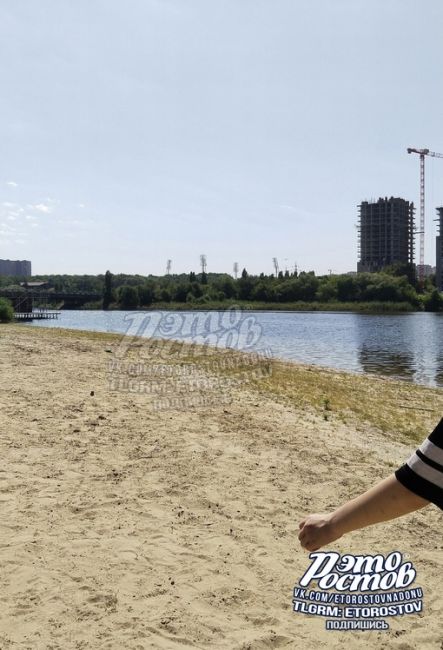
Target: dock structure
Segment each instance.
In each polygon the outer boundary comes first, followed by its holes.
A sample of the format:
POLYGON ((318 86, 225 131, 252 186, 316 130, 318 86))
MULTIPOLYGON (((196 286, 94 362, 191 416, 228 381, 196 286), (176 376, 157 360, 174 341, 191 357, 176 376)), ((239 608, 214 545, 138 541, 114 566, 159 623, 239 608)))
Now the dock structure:
POLYGON ((19 290, 12 288, 0 288, 0 296, 8 299, 12 304, 14 312, 14 319, 18 321, 26 321, 48 319, 57 319, 61 312, 61 308, 79 309, 89 301, 97 301, 102 299, 102 295, 97 293, 83 292, 64 292, 54 291, 47 288, 47 283, 41 282, 25 282, 19 290))
POLYGON ((28 291, 20 293, 12 300, 14 312, 14 320, 19 321, 27 321, 49 319, 57 319, 61 311, 51 310, 46 307, 34 308, 33 301, 33 295, 28 291))
POLYGON ((60 311, 54 311, 36 310, 38 311, 20 312, 14 312, 14 319, 18 321, 29 321, 37 319, 37 320, 48 319, 57 319, 60 314, 60 311))
POLYGON ((83 292, 74 292, 56 291, 44 289, 37 289, 31 285, 38 283, 28 283, 28 288, 23 288, 20 290, 4 288, 0 288, 0 296, 9 299, 13 304, 15 311, 32 312, 34 303, 47 308, 51 305, 55 309, 65 308, 70 309, 79 309, 83 307, 85 303, 92 301, 97 301, 102 300, 103 296, 99 293, 83 292))

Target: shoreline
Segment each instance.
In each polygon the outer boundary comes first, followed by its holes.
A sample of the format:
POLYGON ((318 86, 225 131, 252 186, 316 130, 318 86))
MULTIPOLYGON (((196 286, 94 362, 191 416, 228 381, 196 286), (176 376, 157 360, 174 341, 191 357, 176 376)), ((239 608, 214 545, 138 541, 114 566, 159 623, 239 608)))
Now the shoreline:
MULTIPOLYGON (((337 372, 342 372, 365 377, 372 377, 384 379, 391 379, 395 381, 441 390, 443 386, 439 386, 435 380, 421 383, 414 380, 412 375, 398 376, 387 370, 385 374, 381 372, 367 370, 363 368, 346 368, 336 367, 332 365, 328 366, 323 363, 308 363, 301 360, 288 358, 281 356, 274 356, 273 359, 277 361, 286 361, 300 366, 309 365, 320 370, 333 370, 337 372)), ((105 333, 113 334, 110 332, 104 332, 101 330, 82 330, 74 326, 70 326, 66 324, 59 326, 55 324, 56 320, 49 323, 42 323, 34 324, 29 322, 13 323, 33 328, 42 329, 78 331, 77 332, 105 333)), ((113 313, 132 314, 139 314, 143 315, 151 313, 149 311, 135 310, 112 310, 113 313)), ((121 337, 125 336, 125 332, 112 332, 121 337)), ((162 310, 161 313, 175 313, 174 310, 162 310)), ((252 310, 246 313, 253 315, 261 312, 252 310)), ((105 313, 104 310, 92 310, 97 314, 105 313)), ((181 344, 187 343, 182 339, 169 339, 176 340, 181 344)), ((193 314, 194 310, 187 310, 187 314, 193 314)), ((269 313, 294 313, 292 312, 266 312, 269 313)), ((314 313, 333 313, 331 312, 311 312, 314 313)), ((81 313, 86 310, 75 310, 81 313)), ((393 314, 382 314, 389 317, 393 314)), ((256 353, 256 349, 249 352, 256 353)), ((66 310, 68 314, 72 310, 66 310)), ((146 337, 139 337, 143 340, 146 337)))
MULTIPOLYGON (((429 386, 382 374, 361 372, 325 366, 276 357, 271 357, 267 359, 273 368, 273 380, 252 383, 252 387, 260 393, 263 386, 273 396, 288 401, 301 400, 303 404, 319 409, 323 416, 325 400, 335 399, 338 413, 341 418, 352 415, 352 409, 347 408, 347 402, 353 405, 354 411, 368 423, 373 424, 384 432, 388 427, 387 422, 395 422, 399 432, 410 435, 418 442, 426 433, 429 419, 423 418, 427 424, 420 426, 420 418, 408 412, 408 417, 402 420, 403 408, 411 409, 410 405, 404 403, 415 399, 414 410, 425 413, 432 413, 434 417, 438 417, 438 413, 443 412, 443 391, 441 387, 429 386), (373 393, 376 388, 384 392, 384 399, 379 403, 373 399, 373 393), (392 400, 389 407, 389 417, 380 417, 388 398, 392 400), (352 392, 358 394, 362 407, 357 404, 352 392), (395 402, 398 393, 401 397, 400 408, 395 402)), ((237 358, 248 357, 256 352, 211 346, 207 347, 184 341, 178 343, 190 352, 175 359, 168 352, 172 339, 134 337, 135 346, 149 346, 152 340, 158 348, 164 347, 167 362, 177 364, 183 358, 194 363, 204 363, 206 358, 221 356, 237 358), (200 348, 204 354, 197 354, 200 348)), ((119 343, 124 335, 116 332, 106 332, 57 327, 32 326, 14 323, 8 326, 45 332, 51 339, 53 332, 60 336, 72 337, 79 333, 80 337, 119 343)))
POLYGON ((393 547, 408 555, 417 570, 417 585, 424 589, 424 612, 419 616, 391 617, 389 631, 344 632, 326 631, 323 618, 292 612, 292 589, 309 566, 308 554, 300 549, 297 538, 298 522, 307 513, 326 511, 367 488, 403 462, 443 409, 443 391, 398 381, 273 360, 262 366, 245 363, 244 353, 216 349, 178 356, 147 339, 138 339, 124 358, 153 372, 142 375, 167 396, 220 398, 199 406, 154 409, 154 393, 110 390, 107 375, 121 334, 15 325, 0 325, 1 383, 3 508, 0 517, 5 532, 0 550, 3 573, 0 636, 4 647, 46 647, 141 648, 294 648, 294 644, 337 649, 346 642, 351 648, 416 647, 439 649, 442 638, 439 625, 441 556, 441 513, 433 506, 398 520, 352 533, 332 545, 340 553, 371 554, 392 552, 393 547), (183 369, 188 369, 195 384, 183 382, 183 369), (169 370, 169 377, 158 372, 163 367, 169 370))
POLYGON ((225 300, 220 302, 215 301, 197 304, 193 303, 161 302, 132 308, 110 307, 106 310, 88 307, 81 310, 88 311, 153 311, 157 310, 172 311, 215 311, 229 309, 236 306, 248 311, 289 312, 359 313, 372 314, 432 313, 419 308, 415 308, 408 303, 371 302, 353 303, 321 303, 311 302, 289 303, 264 303, 238 300, 234 301, 225 300))

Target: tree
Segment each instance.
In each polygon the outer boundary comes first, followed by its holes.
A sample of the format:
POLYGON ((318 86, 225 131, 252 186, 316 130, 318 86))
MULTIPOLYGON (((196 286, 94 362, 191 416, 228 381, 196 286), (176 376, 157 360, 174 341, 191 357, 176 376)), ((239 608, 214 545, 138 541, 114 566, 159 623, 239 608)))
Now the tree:
POLYGON ((336 278, 337 297, 339 301, 345 302, 350 301, 354 301, 358 299, 359 288, 353 276, 341 275, 336 278))
POLYGON ((0 298, 0 322, 4 322, 3 323, 12 321, 14 316, 14 311, 11 303, 8 299, 0 298))
POLYGON ((184 283, 179 283, 175 288, 174 294, 173 295, 173 299, 178 302, 186 302, 187 296, 189 289, 189 285, 184 283))
POLYGON ((171 294, 170 290, 166 287, 165 287, 161 289, 160 293, 160 297, 161 301, 166 302, 170 302, 172 297, 171 294))
POLYGON ((337 288, 336 283, 332 280, 325 280, 319 287, 316 294, 316 299, 321 302, 327 302, 332 301, 337 299, 337 288))
POLYGON ((229 276, 225 276, 217 285, 220 291, 223 292, 224 296, 229 299, 235 297, 237 292, 235 283, 233 279, 229 276))
POLYGON ((298 280, 293 281, 297 288, 298 300, 310 301, 314 300, 317 290, 319 286, 319 280, 315 276, 314 272, 310 272, 306 273, 301 273, 297 279, 298 280))
POLYGON ((191 293, 193 294, 195 298, 199 298, 203 295, 203 291, 200 284, 196 281, 191 283, 190 288, 191 293))
POLYGON ((434 289, 430 294, 426 295, 423 301, 424 305, 425 311, 432 312, 436 312, 443 311, 443 298, 442 294, 437 290, 439 289, 434 289))
POLYGON ((106 310, 110 307, 109 306, 113 300, 112 281, 112 274, 108 269, 105 274, 104 284, 103 305, 103 309, 106 310))
POLYGON ((405 276, 410 284, 416 288, 417 288, 417 275, 416 268, 415 264, 411 263, 404 263, 398 262, 386 266, 381 270, 385 273, 397 277, 405 276))
POLYGON ((119 288, 119 303, 121 307, 130 309, 138 307, 139 303, 139 295, 136 287, 125 285, 119 288))
POLYGON ((264 281, 262 279, 254 288, 252 291, 252 299, 267 302, 272 302, 276 300, 276 294, 274 288, 264 281))
POLYGON ((150 306, 154 299, 154 287, 150 284, 146 283, 146 284, 138 286, 137 288, 139 299, 139 304, 143 306, 150 306))
POLYGON ((242 273, 242 277, 237 281, 238 285, 238 295, 240 299, 247 300, 251 298, 251 294, 254 286, 254 281, 247 273, 245 268, 242 273))

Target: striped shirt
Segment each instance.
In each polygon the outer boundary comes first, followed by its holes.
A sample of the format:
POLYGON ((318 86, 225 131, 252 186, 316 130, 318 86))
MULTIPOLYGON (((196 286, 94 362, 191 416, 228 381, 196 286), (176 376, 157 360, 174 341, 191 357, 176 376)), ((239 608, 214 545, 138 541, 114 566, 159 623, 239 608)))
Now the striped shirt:
POLYGON ((407 460, 405 464, 395 471, 395 475, 397 479, 403 486, 425 499, 433 503, 443 510, 443 417, 433 431, 411 457, 407 460))

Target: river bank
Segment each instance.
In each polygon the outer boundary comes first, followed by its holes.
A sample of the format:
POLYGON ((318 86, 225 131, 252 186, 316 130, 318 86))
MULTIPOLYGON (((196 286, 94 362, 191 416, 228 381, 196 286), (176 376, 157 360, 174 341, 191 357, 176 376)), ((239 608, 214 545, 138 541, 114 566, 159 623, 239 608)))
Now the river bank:
POLYGON ((292 590, 310 563, 297 541, 298 521, 308 512, 329 510, 393 471, 439 419, 443 405, 443 391, 377 377, 358 376, 334 370, 246 356, 232 351, 208 350, 204 356, 194 350, 141 339, 126 350, 120 335, 5 325, 0 327, 2 452, 2 608, 0 612, 1 648, 194 648, 337 648, 344 643, 354 648, 440 648, 441 575, 442 566, 441 513, 433 506, 393 522, 347 535, 332 546, 338 553, 373 554, 400 550, 417 568, 417 583, 425 592, 423 614, 391 618, 389 632, 325 632, 324 618, 292 612, 292 590))
MULTIPOLYGON (((231 300, 227 299, 222 301, 178 302, 157 302, 146 305, 140 305, 133 307, 133 311, 142 310, 163 310, 186 311, 190 310, 197 311, 222 310, 226 309, 239 308, 250 311, 290 311, 317 312, 321 311, 330 312, 373 313, 373 314, 419 312, 425 310, 415 307, 410 302, 385 302, 381 301, 363 302, 316 302, 300 301, 287 303, 279 302, 265 302, 241 300, 231 300)), ((101 301, 84 304, 83 309, 88 310, 101 309, 101 301)), ((130 307, 125 307, 115 304, 109 306, 108 310, 130 309, 130 307)))

